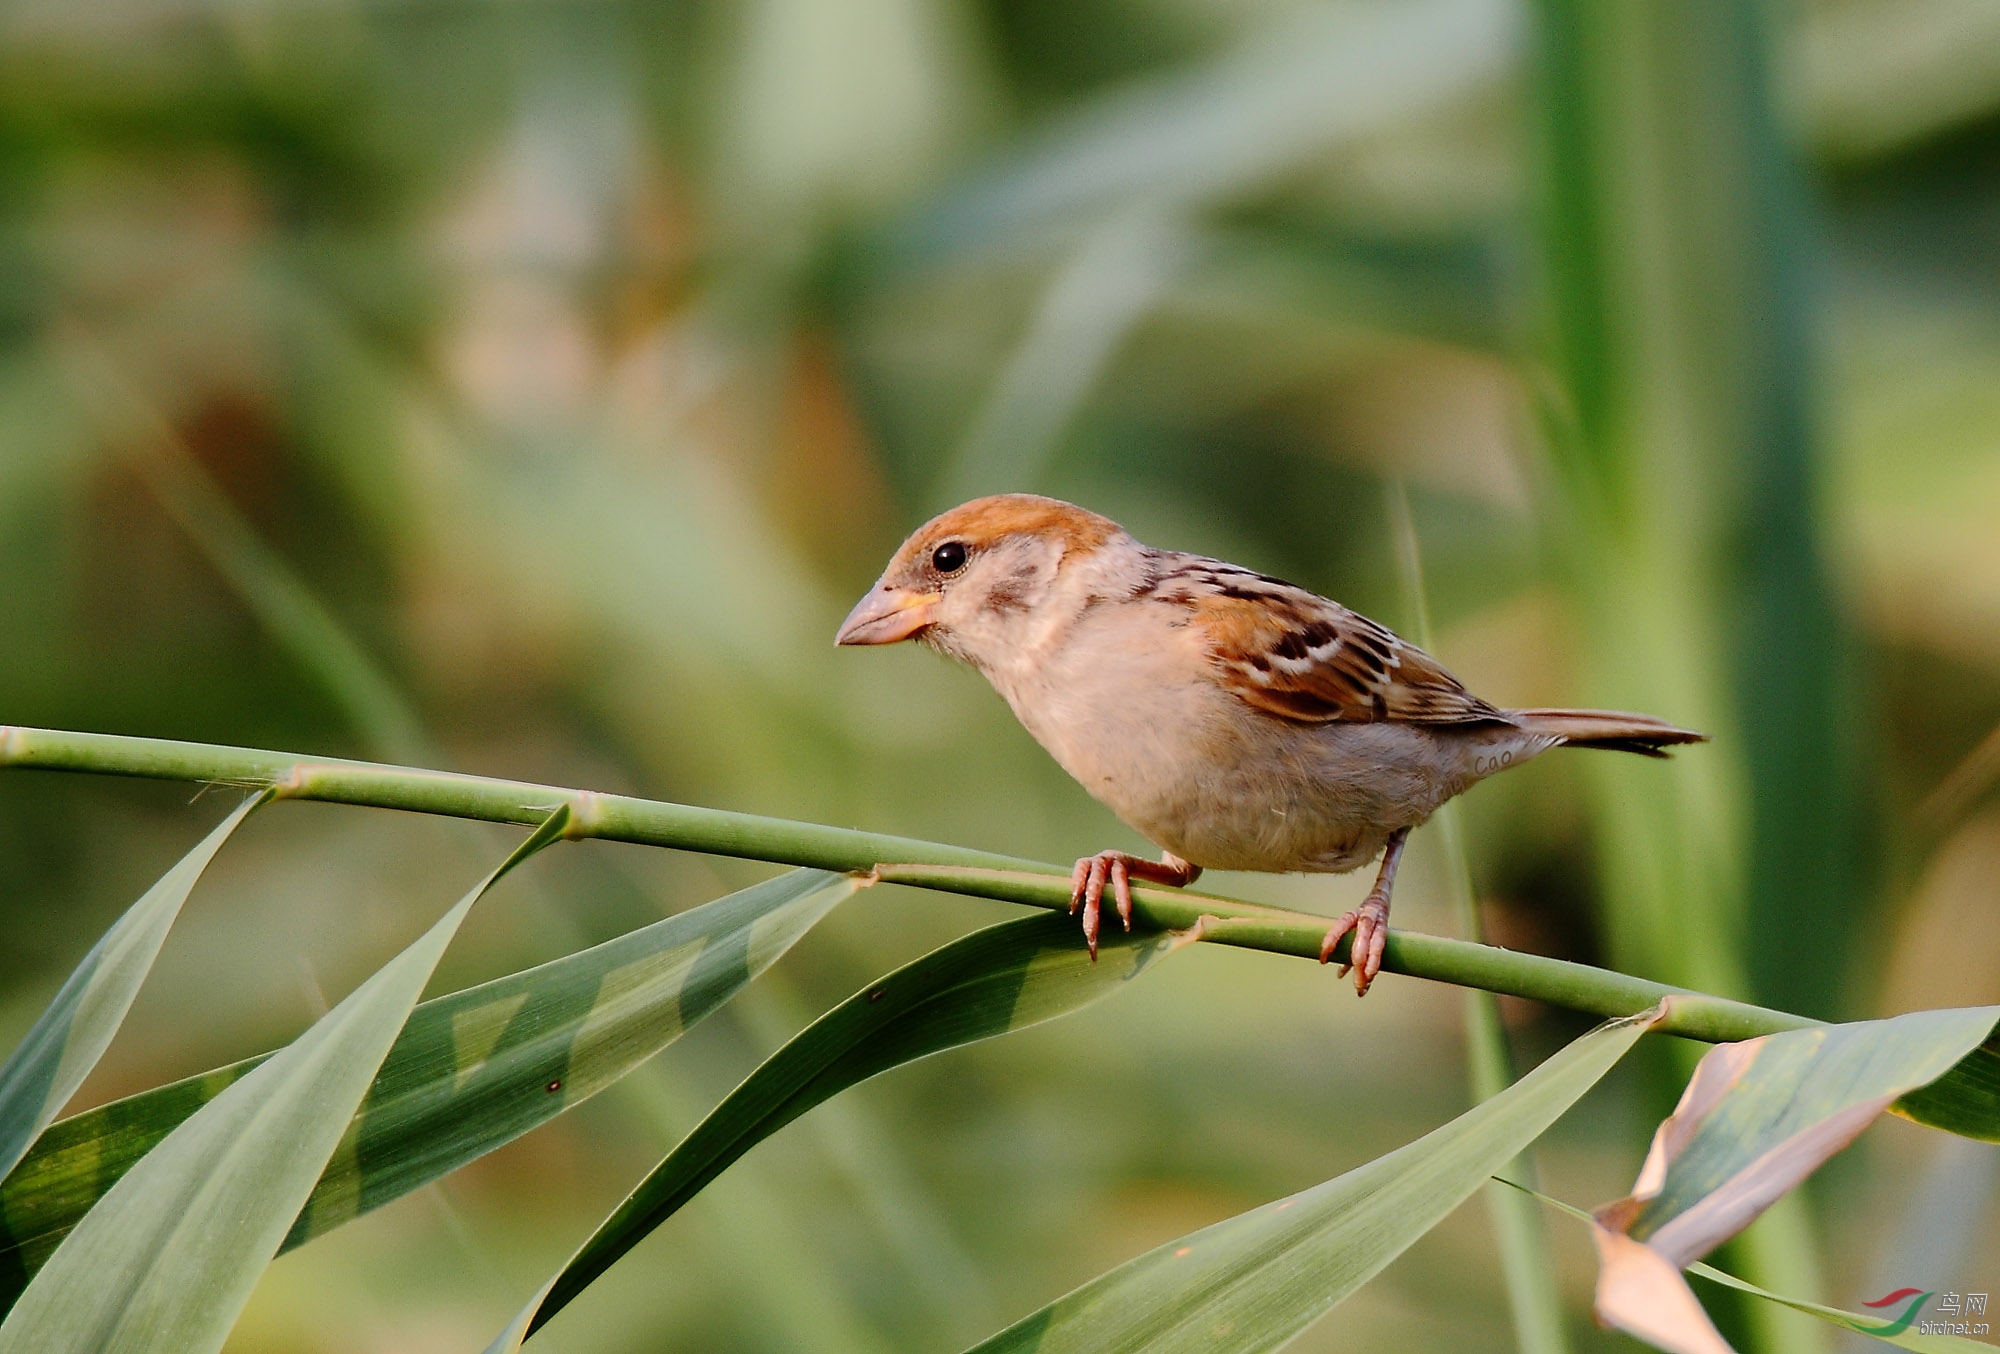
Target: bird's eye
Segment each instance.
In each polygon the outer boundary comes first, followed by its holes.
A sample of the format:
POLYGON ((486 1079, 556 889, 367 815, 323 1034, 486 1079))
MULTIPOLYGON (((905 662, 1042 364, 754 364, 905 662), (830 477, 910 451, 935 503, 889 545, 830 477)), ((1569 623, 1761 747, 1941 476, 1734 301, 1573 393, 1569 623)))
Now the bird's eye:
POLYGON ((954 573, 965 566, 967 555, 965 546, 957 541, 947 541, 936 548, 932 556, 932 564, 937 571, 944 574, 954 573))

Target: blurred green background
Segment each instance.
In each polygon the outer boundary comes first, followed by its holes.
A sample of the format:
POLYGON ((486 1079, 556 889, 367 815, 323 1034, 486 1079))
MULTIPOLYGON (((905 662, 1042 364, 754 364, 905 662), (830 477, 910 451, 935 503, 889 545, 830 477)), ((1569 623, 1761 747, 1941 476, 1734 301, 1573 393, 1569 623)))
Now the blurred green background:
MULTIPOLYGON (((1075 498, 1151 540, 1284 574, 1405 629, 1414 621, 1391 505, 1408 493, 1442 659, 1496 702, 1631 705, 1719 734, 1671 763, 1561 755, 1476 790, 1465 823, 1487 930, 1501 942, 1840 1018, 2000 996, 2000 9, 1979 0, 1094 0, 12 0, 0 13, 0 720, 401 760, 867 827, 1054 860, 1138 841, 1053 766, 978 679, 917 650, 834 652, 831 631, 906 530, 964 496, 1010 487, 1075 498)), ((556 1350, 951 1351, 1143 1248, 1370 1159, 1456 1114, 1468 1097, 1458 994, 1391 978, 1364 1003, 1314 966, 1203 946, 1089 1015, 902 1070, 844 1096, 755 1152, 537 1339, 556 1350)), ((817 1009, 1004 907, 879 887, 847 904, 748 996, 598 1102, 274 1265, 229 1348, 249 1352, 476 1350, 681 1131, 817 1009)), ((506 832, 297 804, 260 815, 211 871, 82 1104, 116 1096, 286 1040, 425 925, 500 855, 506 832)), ((16 1038, 103 926, 223 810, 183 788, 13 772, 0 778, 0 1038, 16 1038)), ((2000 1290, 1995 1151, 1885 1122, 1745 1261, 1849 1307, 1895 1286, 2000 1290)), ((474 917, 439 981, 450 988, 577 948, 767 873, 753 867, 590 842, 538 859, 474 917)), ((1469 1206, 1303 1340, 1307 1350, 1506 1349, 1508 1312, 1484 1208, 1469 1206)), ((1547 1188, 1583 1205, 1623 1193, 1671 1087, 1667 1059, 1625 1070, 1541 1148, 1547 1188)), ((1396 903, 1402 925, 1454 929, 1437 832, 1418 834, 1396 903)), ((1333 914, 1357 900, 1368 879, 1223 877, 1217 890, 1333 914)), ((1586 1238, 1552 1224, 1579 1349, 1620 1343, 1588 1327, 1586 1238)), ((1582 1027, 1567 1015, 1508 1007, 1517 1052, 1531 1060, 1582 1027)))

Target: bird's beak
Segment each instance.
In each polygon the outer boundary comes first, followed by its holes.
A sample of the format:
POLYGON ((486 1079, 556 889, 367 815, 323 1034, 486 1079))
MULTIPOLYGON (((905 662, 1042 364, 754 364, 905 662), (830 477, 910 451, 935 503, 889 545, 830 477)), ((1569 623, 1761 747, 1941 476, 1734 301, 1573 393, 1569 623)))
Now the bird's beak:
POLYGON ((869 591, 850 612, 836 635, 837 645, 876 645, 896 643, 910 637, 934 622, 939 595, 933 592, 891 587, 885 584, 869 591))

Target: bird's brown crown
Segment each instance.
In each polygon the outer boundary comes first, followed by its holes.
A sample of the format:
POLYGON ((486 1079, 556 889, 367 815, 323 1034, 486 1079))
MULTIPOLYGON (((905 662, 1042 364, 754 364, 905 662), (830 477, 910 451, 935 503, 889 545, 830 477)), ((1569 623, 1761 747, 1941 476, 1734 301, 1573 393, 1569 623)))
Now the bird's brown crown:
POLYGON ((938 547, 953 540, 962 543, 971 554, 1014 536, 1030 535, 1061 540, 1066 553, 1093 550, 1120 533, 1121 528, 1110 519, 1063 501, 1033 494, 1009 493, 973 500, 940 514, 911 534, 899 549, 884 577, 904 577, 923 573, 938 547))

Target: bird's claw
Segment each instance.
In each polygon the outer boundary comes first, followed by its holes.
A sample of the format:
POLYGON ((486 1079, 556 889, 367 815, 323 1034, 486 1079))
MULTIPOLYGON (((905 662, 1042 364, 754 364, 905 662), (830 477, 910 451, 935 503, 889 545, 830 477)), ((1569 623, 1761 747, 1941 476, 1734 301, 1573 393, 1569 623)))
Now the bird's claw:
POLYGON ((1359 907, 1344 914, 1324 936, 1318 958, 1322 964, 1330 962, 1339 941, 1352 930, 1353 938, 1348 961, 1339 971, 1341 978, 1354 971, 1357 996, 1364 996, 1380 971, 1388 932, 1388 899, 1372 891, 1359 907))
POLYGON ((1073 871, 1070 911, 1072 915, 1082 908, 1082 927, 1091 961, 1096 961, 1099 942, 1102 897, 1108 882, 1112 890, 1115 905, 1125 930, 1131 931, 1133 908, 1130 883, 1130 858, 1123 853, 1107 851, 1078 860, 1073 871))
POLYGON ((1179 888, 1191 883, 1203 873, 1201 868, 1170 854, 1158 862, 1116 851, 1105 851, 1077 860, 1072 877, 1071 914, 1082 908, 1084 933, 1092 961, 1097 957, 1102 895, 1108 882, 1124 929, 1131 932, 1133 921, 1132 878, 1136 878, 1179 888))

